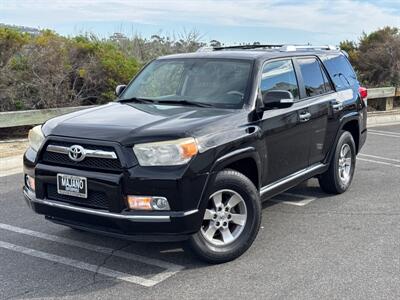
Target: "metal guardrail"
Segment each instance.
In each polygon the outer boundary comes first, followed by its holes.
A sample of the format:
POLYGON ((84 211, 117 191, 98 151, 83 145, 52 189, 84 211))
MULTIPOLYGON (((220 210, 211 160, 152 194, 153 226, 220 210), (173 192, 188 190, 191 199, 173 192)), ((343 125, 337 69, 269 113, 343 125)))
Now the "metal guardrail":
POLYGON ((383 88, 378 88, 368 89, 368 100, 370 104, 373 103, 375 108, 380 111, 388 111, 393 110, 394 106, 394 97, 400 96, 400 88, 392 87, 381 87, 383 88), (369 101, 372 100, 374 101, 369 101))
MULTIPOLYGON (((381 88, 376 88, 368 89, 368 99, 385 98, 392 97, 396 96, 396 89, 395 87, 383 87, 381 88)), ((397 93, 398 91, 400 94, 400 89, 397 89, 397 93)))
MULTIPOLYGON (((49 109, 37 110, 22 111, 0 112, 0 128, 6 128, 22 126, 27 126, 41 124, 51 118, 64 114, 88 108, 94 106, 81 106, 79 107, 70 107, 49 109)), ((378 110, 382 110, 385 111, 393 109, 393 105, 394 97, 400 97, 400 88, 390 87, 378 88, 368 89, 368 100, 377 101, 378 110)))
POLYGON ((78 107, 69 107, 49 109, 38 110, 16 111, 4 112, 0 112, 0 128, 6 128, 22 126, 27 126, 41 124, 48 120, 48 119, 68 113, 84 109, 91 107, 92 106, 82 106, 78 107))

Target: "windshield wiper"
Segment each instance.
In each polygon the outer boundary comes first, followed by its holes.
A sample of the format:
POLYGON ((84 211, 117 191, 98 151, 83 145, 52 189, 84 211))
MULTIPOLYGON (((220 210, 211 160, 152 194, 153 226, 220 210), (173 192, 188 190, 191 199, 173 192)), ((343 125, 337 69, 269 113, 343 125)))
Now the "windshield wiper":
POLYGON ((158 102, 155 100, 146 98, 132 97, 130 98, 124 99, 120 99, 117 101, 123 103, 127 102, 131 102, 146 103, 153 103, 158 102))
POLYGON ((194 101, 184 100, 162 100, 157 102, 159 103, 157 104, 178 104, 191 106, 204 107, 213 107, 213 105, 208 103, 194 101))

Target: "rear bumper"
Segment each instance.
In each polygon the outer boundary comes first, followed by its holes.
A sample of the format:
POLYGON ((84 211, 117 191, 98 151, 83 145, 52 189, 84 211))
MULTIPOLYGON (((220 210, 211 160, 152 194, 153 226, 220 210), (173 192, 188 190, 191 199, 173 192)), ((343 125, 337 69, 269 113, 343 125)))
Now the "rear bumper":
POLYGON ((46 199, 38 199, 32 191, 25 187, 23 189, 25 201, 36 213, 44 215, 51 221, 73 227, 108 235, 141 241, 174 241, 187 239, 191 235, 197 232, 200 228, 201 218, 197 209, 189 211, 177 212, 127 212, 115 213, 104 210, 88 208, 46 199))

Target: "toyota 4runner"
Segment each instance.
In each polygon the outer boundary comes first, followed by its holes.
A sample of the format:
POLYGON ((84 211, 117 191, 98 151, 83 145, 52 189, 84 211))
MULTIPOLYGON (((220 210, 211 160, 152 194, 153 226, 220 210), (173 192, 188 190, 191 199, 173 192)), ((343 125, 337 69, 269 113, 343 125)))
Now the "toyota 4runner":
POLYGON ((117 101, 108 104, 79 111, 51 119, 43 125, 33 128, 29 135, 30 146, 24 157, 25 184, 23 190, 26 201, 35 212, 44 215, 48 220, 74 228, 136 240, 168 241, 185 239, 202 259, 215 263, 229 261, 243 254, 253 242, 259 230, 261 219, 261 202, 312 177, 317 177, 323 191, 335 194, 346 192, 352 182, 357 156, 366 139, 366 89, 360 86, 345 53, 333 47, 255 45, 214 48, 194 53, 165 56, 149 62, 127 86, 117 86, 117 101))

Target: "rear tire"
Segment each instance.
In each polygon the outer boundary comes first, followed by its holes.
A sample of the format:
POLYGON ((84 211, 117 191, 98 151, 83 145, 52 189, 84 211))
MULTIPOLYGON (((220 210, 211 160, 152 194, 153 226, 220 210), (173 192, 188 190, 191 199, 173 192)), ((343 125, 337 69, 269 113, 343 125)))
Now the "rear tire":
POLYGON ((210 263, 221 263, 230 261, 242 255, 252 244, 258 233, 261 221, 261 205, 259 193, 253 183, 245 175, 233 170, 228 169, 222 171, 217 174, 207 198, 207 206, 200 231, 192 236, 188 242, 194 252, 203 260, 210 263))
POLYGON ((356 148, 354 140, 351 134, 347 131, 341 131, 339 139, 336 146, 334 154, 330 163, 329 169, 324 173, 319 176, 319 182, 321 189, 325 192, 333 194, 340 194, 344 192, 348 189, 351 184, 353 177, 355 168, 356 158, 356 148))

